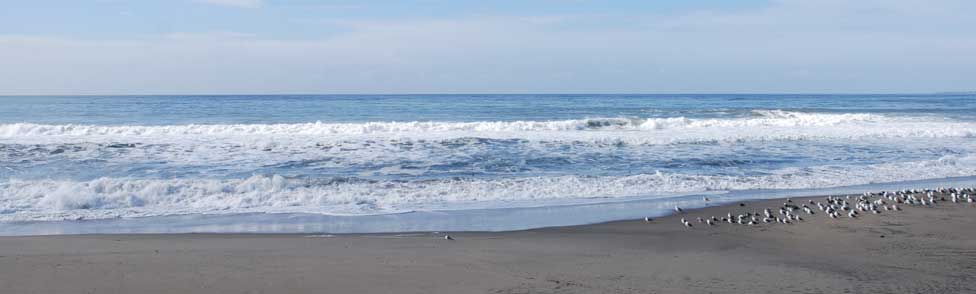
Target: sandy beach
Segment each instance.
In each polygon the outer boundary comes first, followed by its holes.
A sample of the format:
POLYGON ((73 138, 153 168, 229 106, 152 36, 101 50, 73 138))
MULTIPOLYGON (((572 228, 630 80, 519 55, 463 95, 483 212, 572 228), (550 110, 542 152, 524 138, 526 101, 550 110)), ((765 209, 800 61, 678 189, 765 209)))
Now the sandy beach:
POLYGON ((768 223, 754 226, 723 224, 711 227, 696 222, 696 218, 758 211, 783 205, 782 199, 706 208, 648 221, 639 220, 511 232, 483 232, 346 235, 252 235, 224 234, 130 235, 97 235, 0 237, 0 289, 7 293, 649 293, 976 293, 976 206, 943 202, 931 207, 905 206, 903 211, 831 219, 819 212, 795 224, 768 223), (682 216, 693 221, 694 228, 687 228, 678 221, 682 216), (443 239, 449 233, 455 240, 443 239))

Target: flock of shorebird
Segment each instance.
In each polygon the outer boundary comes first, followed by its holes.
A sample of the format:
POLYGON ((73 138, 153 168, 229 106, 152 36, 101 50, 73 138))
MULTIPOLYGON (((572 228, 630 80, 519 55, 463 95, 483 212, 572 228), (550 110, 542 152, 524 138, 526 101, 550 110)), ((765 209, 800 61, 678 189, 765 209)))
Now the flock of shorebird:
MULTIPOLYGON (((827 196, 824 202, 819 202, 811 199, 805 204, 796 205, 791 198, 787 198, 785 203, 775 210, 767 208, 760 212, 748 212, 736 215, 730 212, 722 217, 712 216, 708 218, 697 217, 697 223, 712 226, 722 223, 745 225, 756 225, 762 223, 773 223, 790 224, 804 220, 802 215, 814 215, 819 211, 832 218, 840 218, 845 215, 849 218, 857 218, 863 213, 880 214, 884 211, 899 211, 903 208, 899 205, 922 206, 933 206, 940 202, 965 203, 976 204, 976 188, 939 188, 937 189, 889 191, 884 191, 877 193, 864 193, 860 195, 834 196, 827 196)), ((683 225, 689 228, 695 227, 692 222, 683 217, 680 220, 683 225)), ((675 213, 684 214, 684 209, 674 206, 675 213)), ((645 218, 645 221, 650 222, 652 218, 645 218)), ((706 197, 705 202, 711 201, 706 197)))
MULTIPOLYGON (((757 225, 761 223, 773 223, 790 224, 804 220, 802 214, 815 215, 819 211, 834 219, 843 217, 856 218, 863 213, 880 214, 884 211, 902 211, 902 205, 927 207, 935 205, 940 202, 965 203, 976 206, 976 188, 940 188, 936 189, 889 191, 882 191, 878 193, 864 193, 860 195, 832 196, 826 196, 825 201, 821 202, 811 199, 805 204, 796 205, 790 197, 775 211, 768 207, 761 212, 751 212, 735 215, 731 212, 722 217, 712 216, 708 218, 697 217, 697 222, 704 225, 713 226, 723 223, 745 225, 757 225)), ((685 227, 692 228, 695 224, 683 217, 679 220, 685 227)), ((684 214, 685 210, 675 205, 674 211, 679 214, 684 214)), ((443 239, 454 240, 452 236, 446 234, 443 239)), ((646 217, 645 222, 652 222, 653 218, 646 217)), ((709 202, 709 198, 705 197, 702 201, 709 202)), ((746 206, 743 202, 738 206, 746 206)))

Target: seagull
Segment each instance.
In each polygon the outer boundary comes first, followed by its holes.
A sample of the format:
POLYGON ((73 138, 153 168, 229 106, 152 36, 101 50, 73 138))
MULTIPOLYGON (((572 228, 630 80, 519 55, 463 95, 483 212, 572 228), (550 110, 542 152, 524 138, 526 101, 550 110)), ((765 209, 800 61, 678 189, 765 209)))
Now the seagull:
POLYGON ((675 206, 674 209, 676 212, 681 213, 683 212, 683 209, 677 206, 675 206))
POLYGON ((690 228, 691 226, 692 228, 692 224, 685 219, 686 218, 681 218, 681 220, 680 220, 685 226, 690 228))
POLYGON ((653 219, 649 217, 645 217, 644 220, 646 222, 651 222, 653 219))
POLYGON ((703 201, 708 202, 711 200, 707 197, 703 197, 703 201))
POLYGON ((711 220, 713 219, 706 219, 706 224, 710 226, 713 226, 714 224, 715 223, 711 220))
POLYGON ((453 237, 449 235, 445 235, 444 238, 446 240, 454 240, 454 238, 453 237))

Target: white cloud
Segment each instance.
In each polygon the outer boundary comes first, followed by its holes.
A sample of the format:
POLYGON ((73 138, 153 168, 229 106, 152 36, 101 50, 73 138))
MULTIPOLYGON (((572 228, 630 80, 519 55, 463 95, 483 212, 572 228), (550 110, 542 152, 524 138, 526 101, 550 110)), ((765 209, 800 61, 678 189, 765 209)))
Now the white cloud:
POLYGON ((202 3, 225 6, 233 7, 246 8, 254 8, 262 6, 264 1, 262 0, 193 0, 191 1, 202 3))
POLYGON ((313 40, 280 40, 233 32, 179 33, 133 40, 102 41, 56 38, 0 36, 0 94, 31 93, 91 94, 100 93, 309 93, 516 92, 874 92, 969 91, 976 80, 976 19, 967 16, 976 3, 956 1, 817 1, 781 0, 768 7, 747 11, 702 11, 674 16, 651 15, 629 18, 600 16, 504 17, 382 21, 350 20, 328 22, 328 26, 345 28, 331 37, 313 40))

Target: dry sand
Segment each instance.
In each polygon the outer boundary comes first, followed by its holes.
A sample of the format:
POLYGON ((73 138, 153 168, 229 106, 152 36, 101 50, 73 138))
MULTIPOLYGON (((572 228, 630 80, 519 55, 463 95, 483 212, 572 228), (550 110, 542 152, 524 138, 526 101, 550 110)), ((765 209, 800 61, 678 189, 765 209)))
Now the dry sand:
POLYGON ((165 235, 107 235, 0 237, 0 293, 494 293, 976 293, 976 207, 970 204, 939 203, 935 208, 907 207, 903 211, 853 218, 829 219, 822 212, 797 224, 727 225, 708 227, 694 221, 695 217, 754 211, 783 204, 781 199, 690 211, 681 216, 664 217, 648 223, 641 220, 581 226, 494 233, 453 233, 454 241, 444 240, 440 233, 320 236, 207 234, 165 235), (695 228, 684 228, 677 219, 683 216, 693 220, 695 228))

